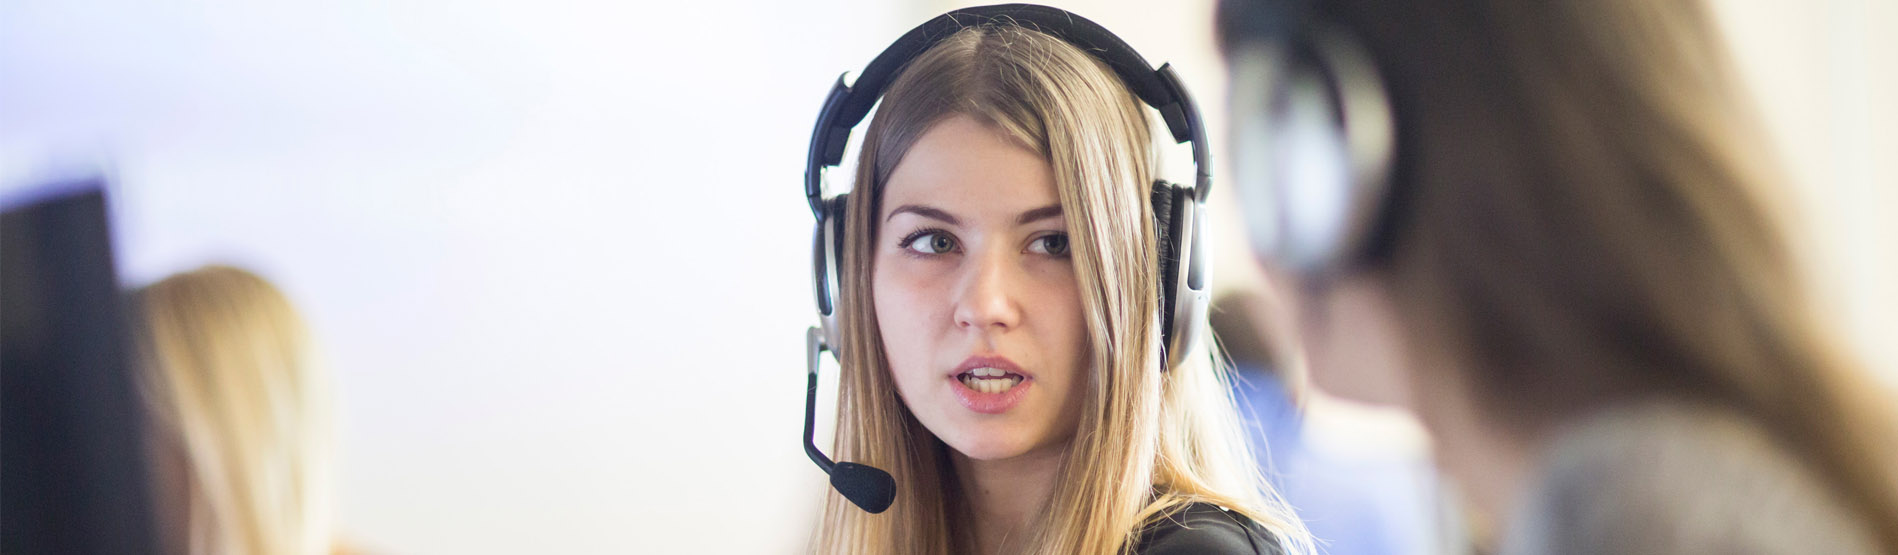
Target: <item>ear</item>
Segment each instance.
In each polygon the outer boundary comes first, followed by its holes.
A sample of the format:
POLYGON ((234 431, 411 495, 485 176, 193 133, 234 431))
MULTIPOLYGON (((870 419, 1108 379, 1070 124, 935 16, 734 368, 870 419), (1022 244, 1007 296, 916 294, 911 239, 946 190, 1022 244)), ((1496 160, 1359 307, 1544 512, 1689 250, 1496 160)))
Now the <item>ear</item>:
POLYGON ((1337 277, 1322 289, 1305 289, 1297 293, 1301 298, 1297 304, 1300 337, 1313 385, 1327 394, 1359 402, 1415 411, 1411 389, 1417 361, 1387 285, 1364 272, 1337 277))

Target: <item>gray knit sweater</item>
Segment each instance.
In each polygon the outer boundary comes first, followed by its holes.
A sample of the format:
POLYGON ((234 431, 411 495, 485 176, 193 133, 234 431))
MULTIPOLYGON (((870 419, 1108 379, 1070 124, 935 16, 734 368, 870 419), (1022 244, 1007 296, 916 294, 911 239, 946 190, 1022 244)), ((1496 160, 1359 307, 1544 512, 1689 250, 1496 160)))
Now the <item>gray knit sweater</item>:
POLYGON ((1874 545, 1864 522, 1844 509, 1839 501, 1795 455, 1771 440, 1761 428, 1729 413, 1682 404, 1656 402, 1608 410, 1567 427, 1546 450, 1541 472, 1519 501, 1499 553, 1509 555, 1624 553, 1635 554, 1870 554, 1874 545))

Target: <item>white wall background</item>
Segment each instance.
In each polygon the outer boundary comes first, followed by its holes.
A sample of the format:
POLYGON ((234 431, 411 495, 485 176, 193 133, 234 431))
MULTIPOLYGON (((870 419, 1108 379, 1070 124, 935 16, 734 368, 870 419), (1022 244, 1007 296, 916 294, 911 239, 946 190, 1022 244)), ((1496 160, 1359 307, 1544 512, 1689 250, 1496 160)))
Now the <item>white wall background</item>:
POLYGON ((1799 3, 1764 0, 1727 0, 1715 3, 1748 86, 1756 97, 1793 181, 1795 206, 1791 207, 1811 259, 1811 280, 1844 337, 1891 384, 1898 385, 1898 286, 1898 194, 1898 3, 1887 0, 1831 0, 1799 3))
MULTIPOLYGON (((801 549, 822 480, 799 450, 802 328, 810 323, 808 217, 799 188, 804 154, 818 103, 840 71, 855 70, 906 28, 958 2, 873 0, 653 2, 360 1, 266 3, 0 0, 0 185, 11 191, 40 176, 104 166, 117 176, 115 223, 122 272, 131 286, 212 260, 245 264, 276 280, 299 302, 323 339, 341 398, 341 521, 348 538, 387 553, 795 552, 801 549)), ((1848 335, 1887 373, 1898 367, 1898 307, 1894 180, 1894 7, 1874 0, 1834 0, 1805 7, 1735 0, 1720 7, 1802 189, 1821 279, 1848 335)), ((1060 3, 1116 30, 1155 62, 1174 61, 1215 123, 1223 94, 1210 34, 1210 0, 1170 4, 1099 0, 1060 3)))

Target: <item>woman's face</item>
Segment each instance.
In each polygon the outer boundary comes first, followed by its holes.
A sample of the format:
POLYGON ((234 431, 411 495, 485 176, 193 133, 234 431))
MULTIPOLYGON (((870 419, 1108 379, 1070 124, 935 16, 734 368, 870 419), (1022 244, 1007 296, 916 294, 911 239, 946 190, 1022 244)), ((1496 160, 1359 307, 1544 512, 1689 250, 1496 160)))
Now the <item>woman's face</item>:
POLYGON ((885 183, 874 250, 873 300, 881 336, 899 394, 917 419, 950 447, 973 460, 1000 460, 1066 445, 1078 426, 1088 347, 1073 264, 1068 253, 1067 231, 1050 166, 1039 154, 1014 143, 995 130, 967 116, 952 116, 929 129, 914 144, 885 183))

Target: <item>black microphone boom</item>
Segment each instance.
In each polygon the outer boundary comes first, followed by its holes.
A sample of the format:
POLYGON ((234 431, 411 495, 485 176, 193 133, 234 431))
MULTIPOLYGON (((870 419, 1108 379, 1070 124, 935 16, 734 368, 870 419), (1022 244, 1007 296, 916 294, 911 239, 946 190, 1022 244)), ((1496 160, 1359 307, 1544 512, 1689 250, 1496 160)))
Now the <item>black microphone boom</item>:
POLYGON ((818 449, 814 442, 815 408, 818 385, 817 373, 821 353, 828 349, 820 329, 812 326, 807 332, 808 379, 804 434, 804 446, 807 453, 814 462, 830 475, 830 484, 848 500, 869 513, 881 513, 891 505, 895 496, 895 481, 888 472, 871 466, 850 462, 835 463, 818 449))

